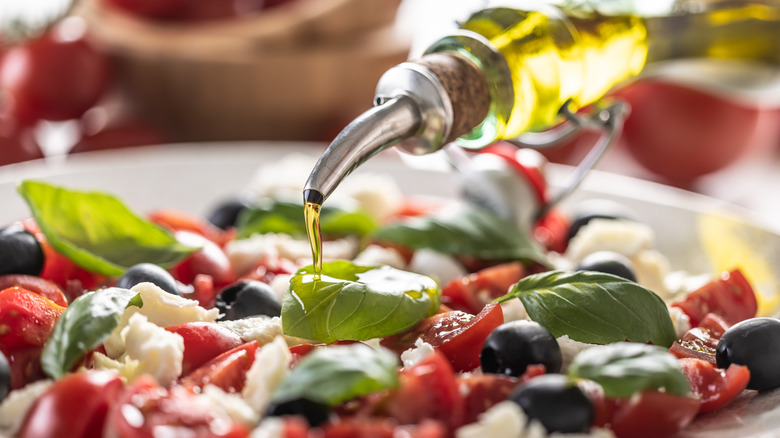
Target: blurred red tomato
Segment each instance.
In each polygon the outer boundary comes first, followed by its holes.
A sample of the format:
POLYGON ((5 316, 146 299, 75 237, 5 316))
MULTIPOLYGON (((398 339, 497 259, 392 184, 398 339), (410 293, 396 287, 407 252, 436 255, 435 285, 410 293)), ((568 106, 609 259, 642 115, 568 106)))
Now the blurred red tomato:
POLYGON ((43 158, 42 152, 34 136, 32 129, 28 127, 21 127, 9 125, 5 126, 0 119, 0 165, 10 164, 30 160, 43 158))
POLYGON ((57 121, 79 118, 99 100, 109 86, 110 78, 110 67, 107 58, 91 46, 83 37, 74 39, 64 38, 65 33, 56 28, 39 37, 8 49, 0 65, 0 90, 10 94, 14 100, 11 116, 21 123, 27 125, 41 119, 57 121))
POLYGON ((668 183, 683 186, 688 185, 699 177, 726 167, 744 154, 752 142, 762 110, 757 107, 742 106, 707 93, 660 80, 643 80, 615 93, 631 105, 631 113, 626 122, 622 139, 622 143, 634 158, 646 169, 666 179, 668 183))
POLYGON ((85 134, 69 151, 71 154, 98 150, 122 148, 135 146, 154 145, 164 144, 168 142, 166 135, 159 129, 150 124, 140 121, 132 120, 119 123, 112 126, 108 126, 93 134, 85 134))
POLYGON ((102 0, 102 3, 133 15, 146 18, 155 19, 171 19, 179 16, 188 2, 188 0, 102 0))
POLYGON ((290 0, 275 0, 271 1, 257 0, 102 0, 104 4, 141 18, 156 20, 187 21, 201 21, 233 18, 252 13, 276 4, 290 0))

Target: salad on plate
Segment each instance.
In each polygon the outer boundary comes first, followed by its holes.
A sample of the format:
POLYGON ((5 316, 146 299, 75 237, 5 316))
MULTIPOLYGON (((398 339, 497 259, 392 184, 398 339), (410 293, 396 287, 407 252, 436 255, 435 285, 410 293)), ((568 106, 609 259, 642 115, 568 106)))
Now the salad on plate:
MULTIPOLYGON (((713 274, 678 271, 654 245, 655 231, 626 206, 603 200, 552 208, 542 218, 515 220, 477 202, 403 195, 391 177, 375 174, 352 175, 320 212, 324 262, 321 276, 314 272, 300 198, 302 179, 290 177, 307 167, 293 156, 264 168, 245 191, 214 206, 204 218, 172 209, 138 213, 113 194, 73 189, 40 180, 20 181, 17 191, 29 207, 29 216, 0 228, 0 437, 434 437, 675 436, 701 418, 780 386, 780 320, 757 316, 771 310, 742 265, 713 274)), ((521 202, 542 204, 548 195, 543 168, 517 158, 509 167, 520 170, 527 185, 521 202)))

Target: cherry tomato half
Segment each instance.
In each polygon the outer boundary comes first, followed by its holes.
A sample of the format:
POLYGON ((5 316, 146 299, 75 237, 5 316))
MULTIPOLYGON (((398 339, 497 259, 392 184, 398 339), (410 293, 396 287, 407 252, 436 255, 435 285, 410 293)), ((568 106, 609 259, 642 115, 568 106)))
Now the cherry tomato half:
POLYGON ((0 291, 0 349, 5 353, 9 353, 19 347, 42 347, 58 318, 65 309, 50 300, 35 293, 19 287, 12 287, 0 291))
POLYGON ((671 305, 681 309, 688 315, 692 327, 698 326, 706 315, 711 312, 721 316, 727 324, 732 325, 749 318, 755 317, 758 308, 755 294, 750 284, 739 269, 722 273, 720 278, 714 280, 689 294, 681 300, 675 302, 671 305))
POLYGON ((182 365, 182 374, 184 377, 210 360, 227 351, 244 344, 243 340, 234 332, 215 323, 207 322, 190 322, 168 327, 165 330, 181 335, 184 342, 184 353, 182 365))
POLYGON ((463 277, 452 280, 442 289, 442 303, 451 308, 475 314, 481 311, 485 303, 506 294, 511 286, 518 282, 526 273, 524 266, 518 262, 510 262, 489 267, 463 277))
POLYGON ((680 396, 668 393, 653 391, 647 391, 627 399, 618 401, 610 421, 612 430, 618 438, 662 438, 671 437, 691 422, 698 412, 700 403, 697 398, 680 396))
POLYGON ((52 301, 58 305, 67 308, 68 304, 62 289, 58 285, 48 280, 38 277, 30 275, 14 274, 0 276, 0 290, 15 286, 34 292, 52 301))
POLYGON ((231 263, 224 251, 214 242, 198 234, 188 231, 178 231, 174 234, 179 241, 186 245, 201 248, 187 256, 184 260, 169 270, 175 279, 185 284, 192 284, 198 274, 208 275, 213 279, 214 287, 220 289, 229 284, 235 282, 237 278, 233 270, 231 263))
POLYGON ((181 385, 190 388, 201 388, 208 384, 214 385, 229 393, 240 393, 244 387, 247 372, 254 362, 256 352, 259 347, 257 341, 252 341, 229 350, 217 356, 181 379, 181 385))
POLYGON ((698 327, 693 327, 679 340, 672 345, 669 350, 674 355, 679 358, 696 358, 707 362, 716 365, 716 350, 718 342, 729 326, 722 318, 713 313, 709 313, 702 320, 698 327))
POLYGON ((700 398, 701 404, 699 411, 700 414, 714 411, 731 403, 747 386, 750 380, 750 372, 746 366, 732 364, 725 370, 717 368, 711 363, 698 359, 691 358, 679 359, 680 367, 690 383, 692 392, 700 398))

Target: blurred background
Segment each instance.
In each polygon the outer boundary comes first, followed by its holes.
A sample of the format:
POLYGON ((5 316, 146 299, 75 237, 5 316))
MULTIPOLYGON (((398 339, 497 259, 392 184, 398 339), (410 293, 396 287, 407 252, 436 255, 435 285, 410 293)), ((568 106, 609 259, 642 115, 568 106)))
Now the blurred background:
MULTIPOLYGON (((435 0, 79 0, 75 5, 65 0, 0 1, 0 165, 103 149, 182 142, 269 140, 328 142, 353 118, 371 106, 376 82, 383 71, 405 60, 449 21, 461 3, 435 0)), ((599 163, 598 168, 702 192, 773 215, 780 215, 780 69, 727 62, 671 62, 651 69, 634 83, 612 93, 630 103, 632 111, 619 144, 599 163)), ((581 160, 598 134, 588 132, 544 154, 553 162, 574 164, 581 160)))

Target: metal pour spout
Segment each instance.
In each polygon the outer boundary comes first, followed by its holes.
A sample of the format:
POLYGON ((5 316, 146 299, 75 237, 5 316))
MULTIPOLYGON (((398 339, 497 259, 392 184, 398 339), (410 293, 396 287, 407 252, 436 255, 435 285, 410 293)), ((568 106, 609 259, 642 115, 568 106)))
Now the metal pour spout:
POLYGON ((432 54, 413 62, 406 62, 390 69, 379 80, 376 91, 375 107, 365 112, 348 125, 334 140, 317 162, 304 187, 304 202, 321 205, 332 193, 341 181, 354 170, 377 153, 396 145, 407 152, 419 155, 433 152, 477 126, 487 115, 490 99, 487 82, 477 66, 465 58, 452 54, 432 54))

